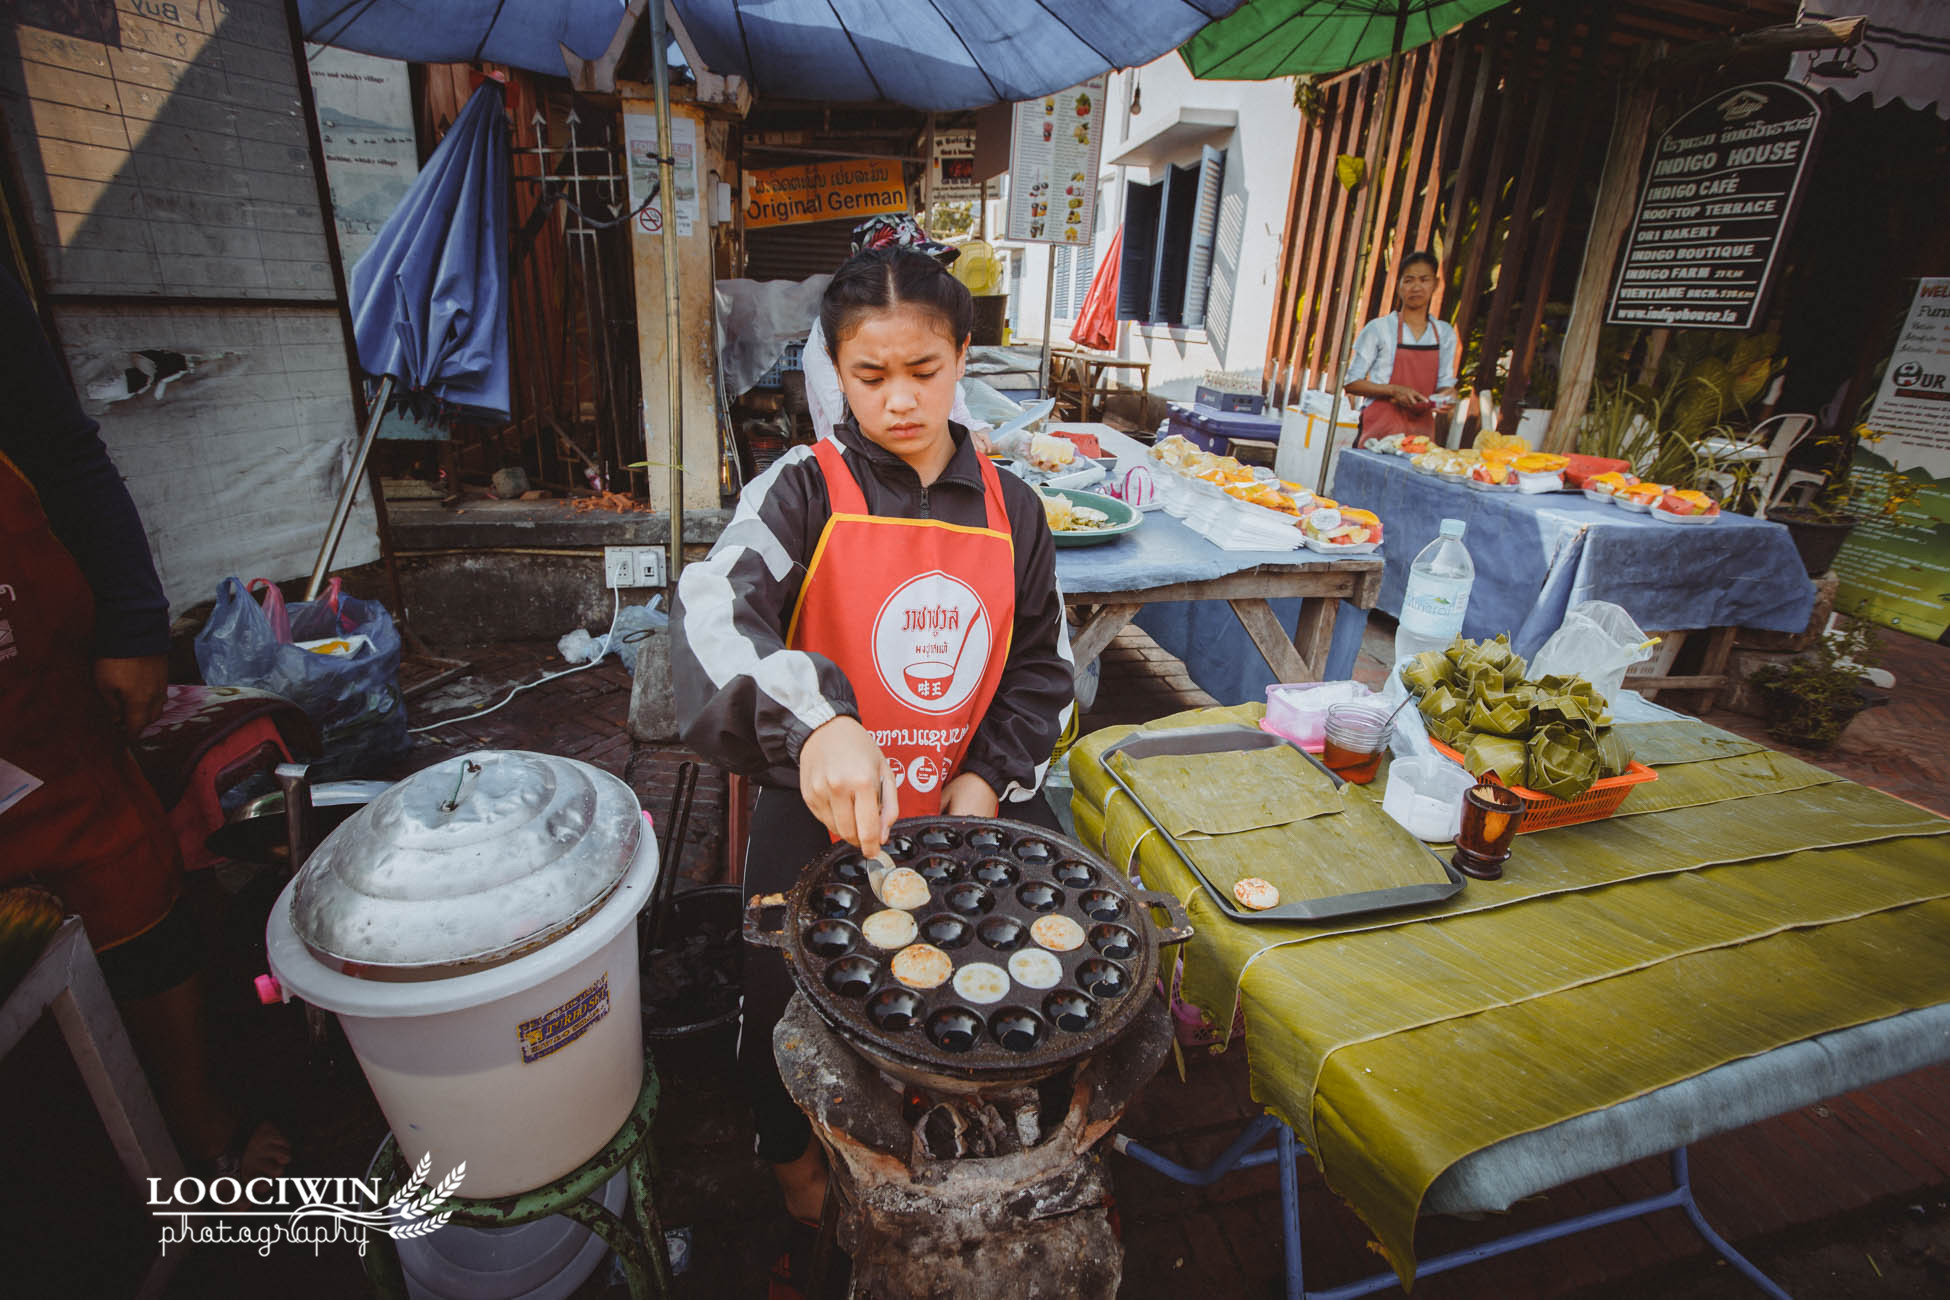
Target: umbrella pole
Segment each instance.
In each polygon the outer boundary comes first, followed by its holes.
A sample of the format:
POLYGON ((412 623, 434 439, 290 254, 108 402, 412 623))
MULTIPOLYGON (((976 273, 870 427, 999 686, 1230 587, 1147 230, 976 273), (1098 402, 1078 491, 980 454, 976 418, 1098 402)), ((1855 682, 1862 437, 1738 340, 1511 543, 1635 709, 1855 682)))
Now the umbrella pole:
POLYGON ((1055 272, 1056 244, 1046 244, 1046 274, 1044 290, 1045 307, 1042 332, 1042 353, 1040 365, 1040 377, 1044 396, 1054 397, 1052 364, 1053 296, 1055 272))
POLYGON ((678 279, 677 204, 673 160, 674 144, 671 125, 666 0, 649 0, 654 93, 658 133, 659 193, 663 210, 662 238, 666 341, 666 425, 669 442, 669 502, 668 585, 674 592, 683 563, 684 459, 681 420, 682 394, 681 306, 678 279))
MULTIPOLYGON (((1362 215, 1359 223, 1362 242, 1348 290, 1350 298, 1346 329, 1339 355, 1317 490, 1325 494, 1333 467, 1336 433, 1347 377, 1346 371, 1362 322, 1358 311, 1364 305, 1351 302, 1352 295, 1358 292, 1373 251, 1374 229, 1379 216, 1377 206, 1369 201, 1374 183, 1374 167, 1368 167, 1362 179, 1364 189, 1359 202, 1362 215)), ((1372 158, 1385 149, 1396 108, 1408 6, 1398 6, 1381 118, 1368 152, 1372 158)))
POLYGON ((306 601, 315 600, 331 568, 335 553, 355 501, 358 488, 365 476, 367 464, 395 380, 389 373, 381 377, 379 389, 369 409, 368 419, 348 474, 339 494, 323 543, 310 575, 304 597, 306 601))

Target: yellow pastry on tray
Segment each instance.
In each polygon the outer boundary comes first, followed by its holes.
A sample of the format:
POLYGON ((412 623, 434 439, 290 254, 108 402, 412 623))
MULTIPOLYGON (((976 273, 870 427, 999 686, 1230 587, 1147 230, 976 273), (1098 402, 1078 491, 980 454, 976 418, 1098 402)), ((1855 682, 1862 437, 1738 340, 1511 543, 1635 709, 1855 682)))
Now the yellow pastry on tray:
POLYGON ((1514 466, 1518 472, 1528 474, 1541 474, 1560 473, 1568 467, 1569 463, 1568 457, 1551 453, 1533 452, 1518 455, 1514 461, 1514 466))

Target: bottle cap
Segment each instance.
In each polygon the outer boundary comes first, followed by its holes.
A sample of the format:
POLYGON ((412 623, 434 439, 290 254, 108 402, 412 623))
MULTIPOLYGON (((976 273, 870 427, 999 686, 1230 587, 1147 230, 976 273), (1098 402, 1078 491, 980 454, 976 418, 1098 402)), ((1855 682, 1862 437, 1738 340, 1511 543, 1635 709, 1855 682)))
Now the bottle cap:
POLYGON ((1438 534, 1443 537, 1460 539, 1465 535, 1466 525, 1462 519, 1446 518, 1441 521, 1438 534))

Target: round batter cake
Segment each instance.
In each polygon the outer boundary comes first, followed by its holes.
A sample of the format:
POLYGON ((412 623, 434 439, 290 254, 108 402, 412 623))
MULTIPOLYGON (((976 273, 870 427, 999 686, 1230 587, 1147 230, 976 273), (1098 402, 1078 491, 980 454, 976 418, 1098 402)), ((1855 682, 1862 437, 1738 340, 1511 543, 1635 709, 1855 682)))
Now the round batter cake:
POLYGON ((1007 995, 1010 985, 1009 975, 1001 967, 985 962, 974 962, 963 966, 954 973, 953 984, 957 995, 972 1003, 987 1004, 998 1002, 1007 995))
POLYGON ((953 962, 947 953, 929 944, 915 943, 898 952, 892 960, 891 967, 895 979, 902 984, 915 989, 933 989, 948 981, 953 973, 953 962))

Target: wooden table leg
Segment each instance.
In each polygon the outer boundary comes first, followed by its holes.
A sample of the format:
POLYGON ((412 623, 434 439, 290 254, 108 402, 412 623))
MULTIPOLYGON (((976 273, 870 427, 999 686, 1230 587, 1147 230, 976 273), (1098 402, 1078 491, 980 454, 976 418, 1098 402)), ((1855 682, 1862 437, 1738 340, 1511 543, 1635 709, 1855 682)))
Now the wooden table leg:
POLYGON ((1315 680, 1325 680, 1337 616, 1338 599, 1333 597, 1309 597, 1303 604, 1293 641, 1298 652, 1315 671, 1315 680))
MULTIPOLYGON (((1287 683, 1317 681, 1319 675, 1289 637, 1267 600, 1262 597, 1232 598, 1228 603, 1273 672, 1276 680, 1287 683)), ((1308 604, 1326 604, 1325 598, 1309 599, 1308 604)), ((1331 637, 1331 615, 1326 634, 1331 637)))
POLYGON ((1713 708, 1725 683, 1727 668, 1737 631, 1734 627, 1717 627, 1711 629, 1698 674, 1702 679, 1714 679, 1692 696, 1692 712, 1705 713, 1713 708))
POLYGON ((1079 674, 1097 657, 1142 608, 1140 604, 1100 605, 1071 643, 1076 670, 1079 674))

